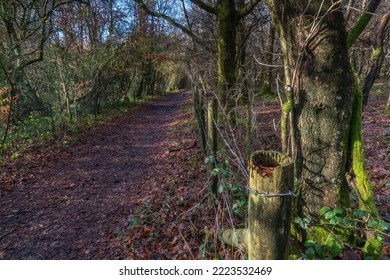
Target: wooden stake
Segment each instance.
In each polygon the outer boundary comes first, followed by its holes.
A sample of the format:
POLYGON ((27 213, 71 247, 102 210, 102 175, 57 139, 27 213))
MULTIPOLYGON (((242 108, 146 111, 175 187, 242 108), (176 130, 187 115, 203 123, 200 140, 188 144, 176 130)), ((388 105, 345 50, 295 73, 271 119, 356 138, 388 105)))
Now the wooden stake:
POLYGON ((280 153, 271 151, 257 151, 252 154, 250 166, 249 202, 248 217, 249 230, 248 247, 249 260, 263 259, 270 260, 287 259, 289 254, 289 245, 291 218, 292 207, 291 206, 291 192, 293 189, 293 164, 291 158, 285 156, 280 153))

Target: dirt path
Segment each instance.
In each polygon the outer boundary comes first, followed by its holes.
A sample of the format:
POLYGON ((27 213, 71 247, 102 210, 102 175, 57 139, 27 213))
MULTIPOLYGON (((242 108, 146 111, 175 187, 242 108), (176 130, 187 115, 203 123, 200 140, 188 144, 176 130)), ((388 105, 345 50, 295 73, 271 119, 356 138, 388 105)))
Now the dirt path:
POLYGON ((19 182, 17 186, 11 186, 13 191, 0 192, 0 258, 9 259, 120 259, 126 257, 114 241, 116 234, 124 225, 125 221, 134 210, 138 199, 143 195, 143 182, 148 173, 155 157, 164 152, 166 145, 164 137, 174 121, 180 107, 189 100, 189 94, 181 93, 167 96, 144 105, 117 119, 82 136, 77 143, 70 147, 62 158, 53 162, 46 162, 26 180, 19 182))

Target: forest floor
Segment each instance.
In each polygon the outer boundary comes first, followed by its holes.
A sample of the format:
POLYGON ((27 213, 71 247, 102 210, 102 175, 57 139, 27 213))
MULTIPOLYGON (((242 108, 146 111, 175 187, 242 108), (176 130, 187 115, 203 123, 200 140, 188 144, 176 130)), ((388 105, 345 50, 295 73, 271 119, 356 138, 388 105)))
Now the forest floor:
MULTIPOLYGON (((183 92, 164 96, 142 105, 117 118, 80 135, 77 141, 64 149, 59 149, 40 145, 22 157, 12 161, 6 160, 0 168, 0 259, 211 259, 243 259, 243 252, 226 247, 217 240, 215 232, 222 225, 228 225, 237 219, 230 216, 225 206, 229 201, 222 201, 210 210, 207 206, 207 193, 204 160, 196 134, 196 128, 190 107, 190 92, 183 92)), ((385 103, 386 94, 376 94, 371 100, 364 117, 367 160, 373 178, 378 206, 383 217, 388 218, 390 213, 389 192, 390 164, 389 160, 390 124, 389 117, 382 114, 380 106, 385 103)), ((256 109, 258 128, 255 132, 254 149, 275 149, 278 145, 277 132, 274 125, 279 118, 278 103, 265 101, 256 109)))

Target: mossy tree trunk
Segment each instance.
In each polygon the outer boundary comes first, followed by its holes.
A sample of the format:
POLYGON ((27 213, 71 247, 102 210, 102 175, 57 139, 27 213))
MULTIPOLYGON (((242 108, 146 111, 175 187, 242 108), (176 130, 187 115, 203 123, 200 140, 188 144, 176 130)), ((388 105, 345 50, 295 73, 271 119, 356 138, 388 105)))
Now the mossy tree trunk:
POLYGON ((204 96, 200 90, 198 88, 194 82, 193 81, 192 86, 193 102, 194 112, 198 125, 200 138, 201 140, 201 145, 203 153, 206 153, 207 149, 206 128, 205 117, 204 102, 202 96, 204 96))
MULTIPOLYGON (((253 127, 252 120, 253 115, 252 112, 252 102, 250 93, 248 90, 246 72, 246 65, 247 45, 248 31, 244 21, 240 21, 237 28, 236 51, 237 55, 237 59, 236 74, 239 85, 239 98, 241 102, 245 107, 247 120, 246 125, 246 131, 245 140, 246 154, 248 162, 253 151, 252 138, 253 127)), ((238 8, 242 8, 246 5, 244 0, 238 0, 237 3, 238 8)))
MULTIPOLYGON (((367 104, 369 93, 380 71, 384 57, 383 49, 385 30, 390 18, 390 10, 381 18, 374 44, 374 52, 371 58, 370 64, 370 69, 361 90, 357 76, 354 85, 355 93, 353 101, 350 135, 349 157, 351 160, 351 167, 356 185, 356 190, 359 195, 359 208, 370 212, 373 217, 379 219, 379 214, 375 204, 373 189, 364 160, 364 152, 362 132, 362 114, 364 106, 367 104)), ((371 0, 367 6, 365 13, 360 17, 348 35, 348 46, 352 47, 360 35, 368 24, 380 1, 376 0, 371 0)))
POLYGON ((214 7, 204 3, 203 1, 191 0, 191 1, 207 12, 215 14, 217 22, 217 51, 218 55, 217 66, 218 73, 217 88, 217 94, 224 113, 225 113, 230 123, 235 125, 236 119, 235 109, 236 105, 236 96, 234 92, 237 80, 236 72, 237 68, 237 26, 242 19, 250 13, 259 0, 251 0, 245 4, 246 2, 238 1, 237 6, 235 0, 217 0, 214 7))
POLYGON ((209 158, 207 168, 208 173, 211 177, 209 183, 210 194, 209 205, 211 206, 213 200, 211 196, 216 196, 218 192, 218 179, 217 175, 212 174, 212 172, 216 166, 216 156, 218 145, 217 130, 216 126, 217 116, 218 111, 217 110, 218 106, 216 98, 211 98, 208 102, 208 108, 207 129, 209 158))
POLYGON ((236 83, 236 48, 237 26, 237 15, 234 0, 219 0, 216 5, 217 25, 218 39, 217 43, 218 57, 218 79, 217 90, 219 99, 224 111, 228 117, 230 123, 234 124, 236 120, 235 111, 235 99, 232 95, 234 87, 236 83))
POLYGON ((365 165, 364 158, 364 151, 362 133, 362 122, 363 100, 363 96, 356 78, 355 89, 355 95, 353 101, 353 112, 351 121, 350 136, 350 146, 349 155, 352 159, 352 168, 354 175, 356 183, 356 189, 359 195, 359 208, 366 211, 370 212, 375 218, 379 218, 379 216, 375 203, 372 185, 365 165))
MULTIPOLYGON (((355 79, 355 94, 353 102, 353 109, 352 114, 350 135, 349 156, 352 166, 350 166, 356 186, 356 190, 359 196, 359 208, 369 212, 373 218, 379 220, 380 216, 375 204, 374 192, 372 186, 365 163, 362 130, 362 114, 364 106, 368 100, 368 95, 381 68, 384 56, 383 53, 383 42, 385 29, 389 21, 390 13, 389 10, 381 19, 374 46, 374 53, 371 59, 371 63, 370 70, 365 80, 361 91, 357 76, 355 79)), ((382 250, 385 243, 381 240, 377 239, 374 233, 368 232, 366 238, 366 242, 362 253, 376 259, 381 259, 382 250)), ((350 48, 359 36, 364 30, 372 16, 366 12, 360 17, 355 26, 351 31, 348 37, 348 44, 350 48)), ((374 12, 380 1, 370 1, 368 6, 369 12, 374 12)))
POLYGON ((213 204, 213 197, 217 196, 218 182, 218 177, 212 173, 216 166, 216 158, 218 147, 218 137, 217 124, 218 106, 218 102, 216 98, 210 91, 210 86, 206 83, 201 75, 199 75, 199 81, 202 87, 204 98, 208 100, 205 102, 207 106, 207 134, 205 130, 206 142, 206 153, 208 157, 207 164, 207 173, 209 177, 208 186, 210 193, 208 201, 210 208, 213 204))
POLYGON ((349 60, 345 22, 340 4, 332 4, 332 1, 291 1, 269 0, 272 15, 278 30, 284 55, 286 80, 287 88, 291 88, 292 98, 291 103, 292 125, 292 151, 295 161, 295 174, 301 185, 298 211, 303 215, 308 215, 319 222, 319 211, 324 205, 331 206, 341 205, 349 207, 349 189, 345 178, 349 139, 350 125, 354 92, 354 76, 349 60))
POLYGON ((365 6, 365 10, 363 13, 348 33, 347 42, 349 48, 351 47, 362 33, 367 26, 374 14, 381 1, 382 0, 369 0, 367 4, 365 6))
MULTIPOLYGON (((360 200, 360 208, 369 211, 375 219, 379 217, 374 201, 372 188, 364 162, 364 153, 362 137, 362 120, 363 96, 349 60, 348 48, 353 44, 351 33, 348 37, 340 4, 329 1, 300 1, 292 3, 278 0, 269 0, 270 6, 280 34, 285 64, 291 72, 286 71, 286 84, 292 87, 292 104, 293 154, 295 159, 296 175, 301 184, 300 195, 297 206, 299 212, 304 215, 309 215, 319 221, 319 210, 324 206, 337 206, 348 207, 350 203, 349 189, 345 177, 346 173, 350 171, 350 158, 356 187, 360 200)), ((363 252, 373 254, 376 259, 380 256, 381 244, 374 236, 367 236, 367 241, 363 252)), ((360 29, 353 28, 354 36, 361 33, 360 29)), ((306 238, 304 233, 301 238, 306 238)))

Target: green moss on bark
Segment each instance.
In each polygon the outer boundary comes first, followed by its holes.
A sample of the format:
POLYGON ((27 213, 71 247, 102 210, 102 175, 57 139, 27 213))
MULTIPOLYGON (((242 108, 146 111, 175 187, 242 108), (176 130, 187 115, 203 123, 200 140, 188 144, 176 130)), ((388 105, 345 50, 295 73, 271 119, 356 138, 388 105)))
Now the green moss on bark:
POLYGON ((371 60, 375 60, 376 59, 382 54, 382 50, 379 48, 375 50, 371 57, 371 60))
POLYGON ((349 33, 348 35, 347 42, 349 48, 352 46, 363 31, 368 24, 372 17, 372 14, 365 14, 361 16, 358 21, 349 33))
POLYGON ((355 88, 356 92, 354 98, 352 115, 350 129, 350 154, 352 157, 352 167, 356 182, 357 186, 357 190, 359 195, 359 209, 367 211, 376 218, 380 217, 379 216, 377 209, 375 205, 374 196, 371 182, 365 165, 364 158, 364 151, 362 133, 362 119, 363 97, 356 77, 356 81, 355 88))
MULTIPOLYGON (((344 246, 342 242, 339 240, 348 240, 348 239, 350 235, 350 231, 346 232, 337 232, 337 239, 334 238, 336 232, 332 232, 322 225, 317 225, 319 226, 314 226, 310 227, 307 231, 307 240, 313 240, 315 243, 324 245, 329 246, 336 245, 340 247, 344 246)), ((337 231, 339 230, 335 229, 333 229, 337 231)))
POLYGON ((282 105, 281 124, 281 134, 282 148, 282 152, 286 154, 288 153, 288 116, 291 110, 292 106, 292 102, 289 100, 282 105))
POLYGON ((383 246, 383 241, 379 240, 375 235, 368 235, 367 238, 367 240, 364 247, 363 248, 363 254, 364 258, 378 259, 381 259, 382 252, 383 246))
MULTIPOLYGON (((234 98, 230 98, 231 90, 236 83, 236 48, 237 22, 237 17, 234 0, 225 0, 223 1, 218 1, 216 8, 217 21, 218 41, 217 40, 218 48, 218 83, 217 88, 218 94, 221 104, 225 109, 230 123, 235 125, 236 121, 234 98)), ((219 116, 219 121, 221 120, 221 116, 219 116)))
MULTIPOLYGON (((368 212, 372 215, 374 219, 381 219, 375 204, 373 190, 365 164, 364 159, 364 152, 362 134, 362 118, 363 98, 356 75, 355 77, 355 89, 356 91, 354 99, 350 130, 350 154, 352 157, 352 167, 356 182, 356 189, 359 196, 359 208, 368 212)), ((374 236, 368 236, 363 252, 365 255, 369 255, 375 258, 380 258, 380 257, 384 243, 374 236)))

